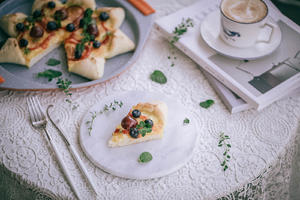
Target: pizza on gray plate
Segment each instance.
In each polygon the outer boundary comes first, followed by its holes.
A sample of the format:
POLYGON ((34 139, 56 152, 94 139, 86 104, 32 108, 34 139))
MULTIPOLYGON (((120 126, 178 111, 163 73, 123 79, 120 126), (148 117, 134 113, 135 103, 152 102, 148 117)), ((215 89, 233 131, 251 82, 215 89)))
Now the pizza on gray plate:
POLYGON ((95 0, 69 0, 64 4, 57 0, 35 0, 32 7, 32 13, 29 17, 23 13, 18 13, 8 14, 0 18, 0 27, 10 36, 0 50, 0 63, 13 63, 27 66, 29 68, 54 49, 63 43, 65 49, 69 71, 93 80, 101 78, 104 72, 105 60, 126 52, 132 51, 135 47, 135 45, 126 34, 123 33, 119 28, 125 17, 125 12, 123 8, 117 7, 110 7, 96 8, 95 0))

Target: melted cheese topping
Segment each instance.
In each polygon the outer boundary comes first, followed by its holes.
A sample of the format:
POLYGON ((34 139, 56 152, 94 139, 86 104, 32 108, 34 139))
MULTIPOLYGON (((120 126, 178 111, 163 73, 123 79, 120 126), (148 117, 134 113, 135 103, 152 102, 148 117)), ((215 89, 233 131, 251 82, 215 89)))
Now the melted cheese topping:
POLYGON ((92 46, 92 42, 87 42, 85 45, 85 49, 83 53, 82 51, 82 57, 79 59, 75 59, 75 53, 76 45, 81 42, 79 41, 83 38, 82 34, 83 30, 79 29, 73 32, 66 38, 65 43, 65 47, 68 60, 68 61, 72 63, 72 61, 75 62, 86 58, 91 54, 96 57, 100 56, 104 58, 107 51, 108 53, 109 47, 110 46, 105 44, 109 44, 112 38, 109 33, 110 32, 114 31, 108 28, 96 17, 92 18, 95 20, 97 25, 99 35, 95 37, 95 40, 97 40, 101 42, 101 46, 98 48, 93 48, 92 46))
MULTIPOLYGON (((30 30, 28 30, 18 36, 18 41, 22 38, 26 39, 28 42, 27 49, 28 47, 29 51, 28 53, 25 53, 25 51, 22 51, 24 55, 26 62, 29 63, 31 59, 35 57, 45 51, 50 45, 54 45, 56 46, 60 44, 63 40, 63 35, 64 35, 63 31, 56 31, 48 32, 44 30, 44 33, 42 37, 38 38, 34 38, 30 36, 30 30)), ((26 48, 22 48, 22 50, 24 49, 26 48)))

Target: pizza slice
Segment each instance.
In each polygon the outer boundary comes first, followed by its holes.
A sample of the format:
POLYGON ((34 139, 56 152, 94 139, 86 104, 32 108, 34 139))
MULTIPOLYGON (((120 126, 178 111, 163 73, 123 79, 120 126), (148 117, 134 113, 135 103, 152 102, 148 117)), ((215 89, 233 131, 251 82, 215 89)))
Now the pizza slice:
MULTIPOLYGON (((58 47, 62 43, 63 39, 62 37, 63 33, 62 31, 45 31, 41 24, 36 23, 33 27, 31 24, 31 29, 25 27, 29 27, 30 22, 26 19, 21 23, 17 23, 16 27, 18 26, 23 31, 18 33, 17 38, 9 38, 1 48, 0 51, 0 62, 5 63, 14 63, 27 66, 29 68, 54 49, 58 47), (22 24, 22 27, 17 25, 22 24)), ((7 32, 11 35, 15 35, 15 31, 11 30, 7 32)), ((8 21, 12 21, 12 20, 8 18, 8 21)), ((3 30, 4 22, 2 27, 0 23, 3 30)), ((14 17, 13 15, 10 17, 14 17)))
POLYGON ((2 29, 8 36, 16 38, 17 37, 19 32, 16 30, 16 26, 19 22, 20 23, 24 22, 27 17, 28 16, 23 13, 15 13, 11 14, 8 14, 0 18, 0 25, 2 29))
MULTIPOLYGON (((22 13, 9 14, 4 16, 0 19, 0 27, 12 38, 9 38, 0 50, 0 62, 9 63, 14 63, 24 65, 30 68, 32 66, 51 51, 59 46, 63 42, 64 36, 64 30, 60 28, 54 20, 50 21, 47 10, 51 10, 51 8, 45 7, 41 10, 35 10, 32 15, 28 16, 22 13), (18 52, 15 54, 11 52, 18 52)), ((57 1, 57 9, 61 8, 62 4, 57 1)))
POLYGON ((125 13, 122 8, 101 8, 90 14, 91 18, 88 15, 83 18, 86 22, 82 29, 72 32, 66 40, 65 39, 64 45, 67 57, 69 71, 75 73, 93 80, 101 78, 104 72, 105 59, 114 57, 114 56, 133 50, 135 47, 134 43, 119 29, 114 28, 118 28, 124 19, 125 13), (101 14, 105 13, 105 17, 101 18, 101 14), (88 18, 92 19, 90 23, 88 18))
POLYGON ((129 145, 156 139, 160 139, 163 137, 163 133, 166 122, 167 112, 167 107, 165 103, 159 101, 155 101, 150 103, 140 103, 132 107, 130 111, 127 116, 123 118, 121 122, 116 128, 112 136, 108 142, 108 147, 115 147, 129 145))

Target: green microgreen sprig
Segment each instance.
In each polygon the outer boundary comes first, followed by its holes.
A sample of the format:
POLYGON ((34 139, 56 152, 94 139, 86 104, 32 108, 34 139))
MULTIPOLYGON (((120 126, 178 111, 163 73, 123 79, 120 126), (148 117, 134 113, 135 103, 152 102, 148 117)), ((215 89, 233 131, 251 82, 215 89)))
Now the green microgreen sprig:
POLYGON ((193 19, 189 18, 185 19, 186 18, 182 18, 182 22, 176 26, 172 33, 173 33, 173 36, 171 41, 169 42, 172 44, 176 43, 180 39, 182 35, 186 33, 190 27, 194 27, 193 19))
POLYGON ((35 23, 38 22, 42 21, 42 15, 38 17, 36 17, 36 18, 31 15, 29 16, 25 19, 25 23, 27 20, 28 24, 25 25, 25 27, 28 31, 31 27, 35 26, 35 23))
POLYGON ((86 121, 86 126, 87 124, 88 128, 89 135, 91 135, 92 127, 93 129, 93 124, 97 116, 107 112, 110 111, 114 111, 119 107, 120 109, 123 105, 123 102, 121 101, 113 100, 115 101, 109 104, 105 104, 105 105, 102 110, 98 111, 90 112, 91 118, 90 120, 86 121))
POLYGON ((70 104, 70 105, 72 109, 73 110, 77 109, 79 106, 79 104, 78 103, 74 103, 71 98, 72 94, 70 90, 72 82, 73 81, 68 80, 67 78, 63 79, 62 78, 58 78, 56 83, 59 89, 60 89, 64 92, 67 97, 65 101, 70 104))
POLYGON ((183 121, 183 124, 186 125, 190 123, 190 120, 187 118, 186 117, 183 121))
POLYGON ((172 38, 170 42, 171 46, 171 52, 172 56, 168 56, 168 59, 171 60, 171 67, 175 66, 175 61, 177 58, 178 57, 174 56, 174 44, 180 40, 181 36, 185 34, 188 30, 189 28, 194 27, 194 22, 192 18, 186 18, 188 19, 183 18, 182 19, 181 23, 177 25, 174 29, 172 33, 172 38))
POLYGON ((83 36, 83 37, 80 42, 80 43, 77 44, 75 48, 76 48, 76 51, 83 52, 85 47, 85 44, 88 42, 92 41, 94 38, 94 36, 89 34, 87 31, 87 28, 89 24, 93 23, 92 17, 93 11, 93 10, 89 8, 85 10, 83 21, 83 31, 81 35, 83 36))
POLYGON ((136 127, 139 131, 139 132, 142 136, 143 138, 146 134, 147 133, 151 133, 152 131, 152 127, 147 124, 143 121, 140 121, 138 125, 136 127))
POLYGON ((224 171, 226 171, 228 169, 228 165, 227 163, 231 157, 229 154, 230 148, 231 148, 231 144, 230 144, 226 141, 230 139, 231 138, 227 135, 225 135, 222 131, 219 136, 219 140, 218 147, 223 147, 224 149, 223 158, 223 162, 221 163, 221 167, 222 166, 224 171))
POLYGON ((67 96, 71 96, 73 94, 70 91, 72 81, 71 81, 66 78, 67 79, 58 78, 57 82, 56 83, 59 89, 60 88, 67 96))
POLYGON ((28 47, 25 47, 24 50, 24 54, 27 55, 31 52, 30 51, 28 47))

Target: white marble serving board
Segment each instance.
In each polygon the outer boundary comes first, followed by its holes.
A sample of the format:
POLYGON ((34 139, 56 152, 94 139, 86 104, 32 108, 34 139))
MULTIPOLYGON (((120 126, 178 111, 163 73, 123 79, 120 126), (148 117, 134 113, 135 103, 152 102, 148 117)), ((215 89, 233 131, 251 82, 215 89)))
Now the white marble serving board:
POLYGON ((181 104, 177 103, 175 99, 168 98, 163 95, 158 93, 154 93, 135 91, 131 91, 125 93, 109 96, 103 99, 99 100, 99 103, 91 107, 83 118, 81 123, 79 140, 82 148, 87 157, 97 166, 107 172, 120 177, 135 179, 147 179, 159 177, 169 174, 177 170, 181 167, 191 158, 197 139, 198 134, 191 115, 181 104), (168 107, 168 116, 163 139, 150 141, 138 144, 121 147, 111 148, 106 145, 116 127, 127 114, 131 107, 136 104, 142 102, 150 102, 155 100, 159 100, 165 102, 168 107), (115 100, 123 101, 124 105, 115 111, 111 111, 103 115, 99 115, 95 120, 91 134, 89 135, 86 121, 90 120, 91 116, 90 112, 102 110, 105 104, 109 104, 115 100), (142 164, 138 162, 138 158, 141 153, 146 151, 150 152, 153 157, 152 161, 142 164), (190 124, 184 126, 183 121, 186 117, 192 120, 190 124))

